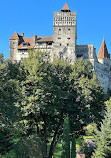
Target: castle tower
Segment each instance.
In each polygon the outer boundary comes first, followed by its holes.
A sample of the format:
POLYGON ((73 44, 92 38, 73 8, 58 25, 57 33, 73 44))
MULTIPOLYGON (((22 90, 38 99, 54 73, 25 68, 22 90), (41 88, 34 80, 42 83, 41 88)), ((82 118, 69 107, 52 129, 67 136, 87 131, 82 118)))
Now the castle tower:
POLYGON ((15 32, 10 39, 10 52, 9 59, 13 62, 17 61, 17 55, 18 49, 19 35, 18 36, 17 32, 15 32))
POLYGON ((104 39, 103 39, 100 49, 97 56, 98 60, 98 62, 107 66, 108 67, 110 67, 110 54, 108 52, 106 44, 104 39))
POLYGON ((64 6, 61 10, 61 12, 54 12, 53 30, 53 50, 52 48, 53 55, 60 56, 58 57, 63 58, 69 62, 69 63, 74 62, 76 57, 75 56, 75 50, 77 34, 76 29, 76 12, 69 11, 71 10, 69 8, 66 2, 64 6))

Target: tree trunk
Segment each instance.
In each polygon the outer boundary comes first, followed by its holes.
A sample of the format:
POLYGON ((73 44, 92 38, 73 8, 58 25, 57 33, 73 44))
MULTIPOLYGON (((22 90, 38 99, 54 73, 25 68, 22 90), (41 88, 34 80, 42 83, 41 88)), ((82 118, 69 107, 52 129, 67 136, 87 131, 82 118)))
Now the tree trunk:
POLYGON ((49 154, 48 158, 52 158, 54 151, 54 150, 59 139, 59 134, 56 140, 56 138, 58 130, 59 127, 57 127, 53 137, 53 139, 51 143, 49 154))
MULTIPOLYGON (((42 142, 41 148, 42 156, 43 158, 47 158, 47 141, 46 130, 46 126, 44 121, 44 135, 41 139, 41 144, 42 142)), ((37 120, 35 118, 36 123, 37 133, 38 136, 40 136, 40 133, 37 120)))

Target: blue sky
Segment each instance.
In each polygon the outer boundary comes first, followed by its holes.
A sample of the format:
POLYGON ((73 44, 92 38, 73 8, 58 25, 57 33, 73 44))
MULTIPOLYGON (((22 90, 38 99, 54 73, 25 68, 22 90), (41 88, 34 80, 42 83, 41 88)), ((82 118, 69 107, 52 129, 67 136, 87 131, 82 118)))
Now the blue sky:
MULTIPOLYGON (((23 32, 25 33, 25 37, 31 37, 35 34, 38 36, 52 36, 53 34, 53 21, 54 11, 60 11, 64 5, 65 4, 65 0, 32 0, 7 0, 3 1, 0 1, 0 53, 3 53, 5 58, 8 58, 9 54, 9 39, 16 30, 20 35, 22 31, 23 32)), ((71 11, 76 11, 77 13, 77 44, 94 44, 94 45, 96 49, 96 53, 98 53, 104 35, 109 54, 111 51, 111 0, 105 0, 107 1, 99 0, 67 0, 68 5, 71 11)))

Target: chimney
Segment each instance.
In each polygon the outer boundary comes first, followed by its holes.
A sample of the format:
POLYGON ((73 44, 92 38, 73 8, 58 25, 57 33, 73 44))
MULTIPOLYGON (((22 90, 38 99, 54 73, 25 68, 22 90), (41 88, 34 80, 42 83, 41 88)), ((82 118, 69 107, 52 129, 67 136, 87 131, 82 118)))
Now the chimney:
POLYGON ((37 35, 34 34, 33 37, 33 44, 34 46, 37 40, 37 35))
POLYGON ((21 36, 24 37, 24 32, 23 33, 22 31, 21 36))

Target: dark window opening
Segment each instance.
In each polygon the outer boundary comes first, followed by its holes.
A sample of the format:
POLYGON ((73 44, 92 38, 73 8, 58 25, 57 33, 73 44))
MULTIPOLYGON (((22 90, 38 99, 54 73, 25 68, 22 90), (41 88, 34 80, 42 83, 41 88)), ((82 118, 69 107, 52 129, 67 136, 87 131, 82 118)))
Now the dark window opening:
POLYGON ((61 47, 61 42, 60 45, 61 47))
POLYGON ((67 46, 69 46, 69 43, 67 43, 67 46))
POLYGON ((47 42, 46 41, 47 45, 52 45, 52 42, 47 42))
POLYGON ((82 54, 78 54, 77 57, 78 58, 80 58, 84 56, 82 54))

